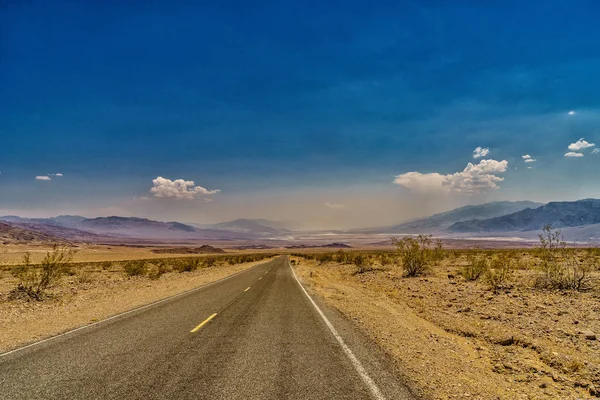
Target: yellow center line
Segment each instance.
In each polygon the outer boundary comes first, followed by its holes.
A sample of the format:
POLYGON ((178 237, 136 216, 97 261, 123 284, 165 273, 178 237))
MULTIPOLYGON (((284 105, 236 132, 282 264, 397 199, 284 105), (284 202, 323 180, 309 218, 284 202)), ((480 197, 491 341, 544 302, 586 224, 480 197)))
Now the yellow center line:
POLYGON ((246 291, 250 290, 250 287, 249 287, 247 288, 246 288, 244 292, 248 292, 246 291))
POLYGON ((193 333, 197 332, 199 330, 206 324, 211 321, 211 320, 217 316, 217 313, 214 313, 201 323, 192 330, 189 332, 193 333))

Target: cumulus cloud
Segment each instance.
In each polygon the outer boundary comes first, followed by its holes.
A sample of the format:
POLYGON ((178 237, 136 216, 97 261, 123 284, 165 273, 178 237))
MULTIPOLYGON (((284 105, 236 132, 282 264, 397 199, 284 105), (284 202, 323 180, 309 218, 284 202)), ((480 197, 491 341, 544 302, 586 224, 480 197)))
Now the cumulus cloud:
POLYGON ((50 174, 50 175, 58 177, 63 177, 63 174, 61 173, 56 173, 54 174, 50 174))
POLYGON ((592 154, 596 154, 600 153, 600 149, 596 148, 592 151, 592 154))
POLYGON ((568 157, 583 157, 584 155, 582 153, 576 152, 568 152, 563 156, 568 157))
POLYGON ((572 143, 568 146, 568 149, 574 152, 577 152, 587 148, 593 147, 596 145, 588 142, 582 138, 577 141, 578 142, 572 143))
POLYGON ((477 164, 468 163, 463 171, 452 174, 443 175, 438 173, 428 173, 424 174, 417 172, 410 172, 396 176, 394 183, 417 192, 453 192, 465 194, 473 194, 498 188, 498 183, 504 181, 503 177, 497 175, 504 172, 508 169, 508 160, 499 161, 489 159, 482 160, 477 164))
POLYGON ((522 157, 525 162, 528 163, 536 162, 536 159, 533 158, 528 154, 524 155, 522 157))
POLYGON ((473 152, 473 158, 475 159, 484 157, 488 155, 490 151, 490 149, 488 148, 477 147, 473 152))
POLYGON ((46 175, 42 176, 36 176, 35 178, 36 180, 45 181, 49 181, 52 179, 48 176, 44 176, 46 175))
POLYGON ((325 202, 324 205, 329 208, 334 209, 344 209, 347 207, 343 204, 335 203, 325 202))
POLYGON ((149 191, 156 197, 167 198, 186 199, 190 200, 196 198, 196 196, 205 196, 214 194, 220 192, 220 190, 209 190, 201 186, 196 186, 194 181, 186 181, 182 179, 172 180, 158 176, 153 182, 153 186, 149 191))

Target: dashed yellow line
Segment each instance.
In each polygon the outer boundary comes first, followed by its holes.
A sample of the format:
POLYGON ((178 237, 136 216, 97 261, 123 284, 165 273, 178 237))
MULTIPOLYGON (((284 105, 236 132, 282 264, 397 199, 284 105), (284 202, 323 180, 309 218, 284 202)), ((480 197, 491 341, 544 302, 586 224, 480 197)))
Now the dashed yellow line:
POLYGON ((259 280, 263 279, 261 278, 263 277, 259 277, 259 280))
POLYGON ((217 313, 214 313, 201 323, 192 330, 189 332, 193 333, 197 332, 199 330, 210 321, 217 316, 217 313))
POLYGON ((248 292, 246 291, 250 290, 250 287, 249 287, 247 288, 246 288, 244 292, 248 292))

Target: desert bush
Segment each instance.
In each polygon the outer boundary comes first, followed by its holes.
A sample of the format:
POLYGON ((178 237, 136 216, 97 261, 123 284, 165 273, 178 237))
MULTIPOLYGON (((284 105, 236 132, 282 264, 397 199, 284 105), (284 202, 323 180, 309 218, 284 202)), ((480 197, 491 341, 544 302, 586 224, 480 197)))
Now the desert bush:
POLYGON ((481 277, 487 272, 489 268, 489 264, 487 259, 484 255, 479 255, 469 254, 467 257, 468 263, 461 268, 460 272, 464 279, 468 281, 473 281, 477 280, 481 277))
POLYGON ((200 258, 183 258, 185 259, 180 259, 175 262, 174 266, 174 270, 180 273, 187 272, 192 272, 198 269, 202 264, 200 258))
POLYGON ((590 274, 593 267, 588 263, 580 261, 576 255, 575 249, 567 249, 561 231, 557 229, 553 229, 550 225, 546 225, 539 236, 540 240, 540 245, 538 252, 541 262, 540 268, 541 272, 536 281, 536 286, 544 288, 563 290, 574 290, 579 291, 588 289, 591 284, 591 279, 590 274))
POLYGON ((204 265, 207 267, 211 267, 216 265, 217 264, 217 260, 216 257, 212 256, 211 256, 204 258, 204 265))
POLYGON ((39 266, 32 265, 29 252, 24 257, 23 264, 15 269, 13 273, 19 280, 17 290, 24 292, 31 298, 38 300, 42 300, 47 289, 55 285, 68 268, 68 265, 71 261, 76 251, 55 244, 52 251, 47 253, 39 266))
POLYGON ((169 271, 169 269, 167 265, 164 261, 158 261, 151 265, 149 270, 148 273, 148 277, 153 280, 156 280, 169 271))
POLYGON ((431 261, 437 263, 443 260, 447 255, 443 247, 443 242, 439 239, 437 239, 434 247, 431 252, 431 261))
POLYGON ((125 274, 131 277, 134 276, 140 276, 145 274, 146 270, 146 261, 144 260, 132 260, 125 262, 125 263, 123 267, 125 274))
POLYGON ((487 284, 492 291, 497 292, 501 289, 506 287, 510 281, 512 270, 510 260, 506 257, 500 257, 492 261, 492 267, 487 270, 484 275, 484 279, 487 284))
POLYGON ((384 253, 379 256, 380 264, 383 266, 389 265, 394 263, 394 259, 388 254, 386 253, 384 253))
POLYGON ((418 276, 423 274, 427 271, 428 265, 432 258, 431 239, 431 235, 420 235, 416 238, 408 236, 399 240, 395 238, 393 240, 394 245, 397 247, 397 251, 403 267, 405 276, 410 277, 418 276))
POLYGON ((77 279, 80 284, 88 284, 93 282, 94 280, 93 274, 90 270, 84 269, 79 269, 77 273, 77 279))
POLYGON ((112 267, 113 263, 110 261, 104 261, 106 262, 102 262, 101 265, 102 270, 107 271, 112 267))
POLYGON ((356 267, 357 268, 355 273, 357 274, 361 274, 372 270, 372 267, 367 256, 361 253, 359 253, 355 255, 353 259, 353 263, 356 267))

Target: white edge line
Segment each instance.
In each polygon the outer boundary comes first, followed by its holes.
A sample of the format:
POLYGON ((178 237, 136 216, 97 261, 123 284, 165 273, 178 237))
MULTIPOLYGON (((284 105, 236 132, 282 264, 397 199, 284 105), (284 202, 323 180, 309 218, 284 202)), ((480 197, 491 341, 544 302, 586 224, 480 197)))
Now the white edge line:
POLYGON ((83 330, 99 325, 126 315, 132 313, 140 311, 177 298, 183 296, 190 294, 231 278, 273 261, 271 260, 266 263, 262 263, 250 268, 209 283, 203 285, 186 291, 145 305, 117 314, 102 320, 67 331, 27 345, 4 353, 0 353, 0 358, 22 351, 27 349, 74 333, 83 330))
POLYGON ((341 347, 352 363, 355 369, 362 379, 375 399, 380 400, 385 400, 384 396, 379 389, 377 385, 369 375, 361 363, 344 341, 335 328, 302 285, 288 259, 288 264, 299 286, 310 301, 336 339, 341 347))

